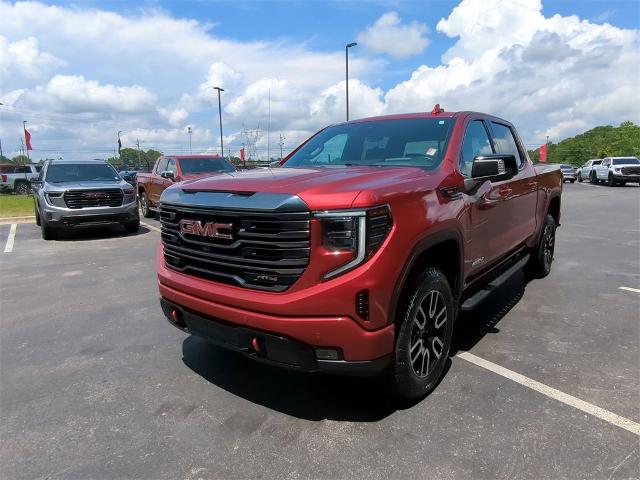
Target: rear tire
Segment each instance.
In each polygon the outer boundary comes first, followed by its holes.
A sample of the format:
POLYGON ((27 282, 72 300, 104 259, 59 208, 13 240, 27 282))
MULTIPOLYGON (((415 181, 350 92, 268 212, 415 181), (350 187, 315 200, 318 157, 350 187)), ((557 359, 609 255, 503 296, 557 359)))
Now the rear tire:
POLYGON ((597 184, 599 183, 596 175, 594 171, 593 170, 590 174, 590 182, 593 184, 597 184))
POLYGON ((435 268, 429 268, 418 277, 413 292, 405 309, 402 323, 399 327, 396 344, 392 383, 397 397, 407 400, 419 399, 430 393, 437 384, 444 370, 447 361, 452 339, 455 315, 451 290, 447 279, 441 271, 435 268))
POLYGON ((15 193, 21 195, 26 195, 30 193, 29 183, 22 181, 20 182, 16 182, 14 188, 15 193))
POLYGON ((555 239, 556 223, 552 215, 547 214, 542 227, 542 231, 538 245, 532 253, 528 268, 530 273, 533 278, 544 278, 550 273, 553 260, 555 245, 555 239))
POLYGON ((155 216, 155 213, 149 208, 148 199, 146 195, 146 192, 142 191, 139 196, 140 206, 141 211, 144 218, 151 218, 155 216))
POLYGON ((576 181, 572 179, 571 181, 570 179, 570 183, 572 184, 576 181))
POLYGON ((578 182, 581 183, 583 182, 583 180, 580 173, 578 173, 577 178, 578 182))

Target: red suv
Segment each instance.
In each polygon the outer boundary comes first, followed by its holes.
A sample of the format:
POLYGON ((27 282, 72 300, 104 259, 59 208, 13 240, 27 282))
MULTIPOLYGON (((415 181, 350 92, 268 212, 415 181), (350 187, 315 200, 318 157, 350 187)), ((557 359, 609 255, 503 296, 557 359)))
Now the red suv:
POLYGON ((369 118, 330 126, 314 135, 283 160, 281 168, 240 172, 178 184, 165 190, 161 198, 162 241, 158 249, 157 266, 162 309, 171 323, 180 329, 265 362, 301 370, 366 375, 387 373, 399 397, 416 398, 430 392, 442 373, 450 346, 458 309, 471 309, 495 287, 524 265, 537 276, 547 275, 553 258, 555 231, 560 219, 561 173, 556 167, 541 172, 531 161, 514 127, 506 120, 474 112, 445 113, 437 107, 433 112, 369 118))

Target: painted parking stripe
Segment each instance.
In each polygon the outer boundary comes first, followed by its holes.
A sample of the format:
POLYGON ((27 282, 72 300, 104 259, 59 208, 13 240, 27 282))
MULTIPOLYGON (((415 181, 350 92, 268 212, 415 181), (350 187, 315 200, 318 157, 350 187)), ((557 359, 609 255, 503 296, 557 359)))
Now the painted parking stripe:
POLYGON ((10 228, 9 234, 5 245, 4 252, 5 253, 9 253, 13 251, 14 244, 15 240, 15 236, 17 227, 17 224, 13 223, 10 228))
POLYGON ((456 356, 476 365, 536 391, 550 398, 554 399, 598 418, 618 427, 626 430, 640 436, 640 424, 573 396, 546 385, 513 371, 479 357, 468 352, 461 352, 456 356))
POLYGON ((621 290, 629 291, 631 292, 640 293, 640 289, 629 287, 622 286, 618 288, 621 290))
POLYGON ((152 225, 148 224, 144 222, 141 222, 139 223, 149 229, 159 232, 161 232, 161 230, 159 228, 152 225))

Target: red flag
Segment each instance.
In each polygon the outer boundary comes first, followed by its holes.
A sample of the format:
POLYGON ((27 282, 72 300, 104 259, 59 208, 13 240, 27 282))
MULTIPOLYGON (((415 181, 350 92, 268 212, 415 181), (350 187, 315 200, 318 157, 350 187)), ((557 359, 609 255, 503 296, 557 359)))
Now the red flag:
POLYGON ((246 149, 242 148, 240 150, 240 158, 243 162, 245 159, 245 150, 246 149))
POLYGON ((542 162, 546 163, 547 159, 547 144, 544 145, 540 147, 539 148, 539 158, 540 162, 542 162))
POLYGON ((27 151, 32 150, 31 141, 31 135, 29 131, 24 126, 24 132, 26 147, 27 151))

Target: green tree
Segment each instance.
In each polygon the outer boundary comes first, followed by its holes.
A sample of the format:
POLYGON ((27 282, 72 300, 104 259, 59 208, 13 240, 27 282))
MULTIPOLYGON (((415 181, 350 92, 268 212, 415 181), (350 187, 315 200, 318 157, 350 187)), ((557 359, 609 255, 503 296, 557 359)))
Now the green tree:
POLYGON ((9 161, 12 163, 16 164, 20 164, 20 165, 29 163, 29 158, 25 155, 16 155, 9 161))

